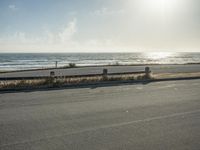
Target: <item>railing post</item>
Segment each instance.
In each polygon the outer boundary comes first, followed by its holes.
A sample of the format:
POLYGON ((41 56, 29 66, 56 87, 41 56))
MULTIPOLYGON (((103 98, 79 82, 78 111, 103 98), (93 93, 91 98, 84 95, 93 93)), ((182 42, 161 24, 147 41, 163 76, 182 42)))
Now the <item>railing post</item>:
POLYGON ((107 69, 103 69, 103 78, 104 80, 107 79, 108 71, 107 69))
POLYGON ((151 73, 150 75, 151 71, 149 67, 145 67, 145 77, 148 79, 150 79, 151 75, 151 73))

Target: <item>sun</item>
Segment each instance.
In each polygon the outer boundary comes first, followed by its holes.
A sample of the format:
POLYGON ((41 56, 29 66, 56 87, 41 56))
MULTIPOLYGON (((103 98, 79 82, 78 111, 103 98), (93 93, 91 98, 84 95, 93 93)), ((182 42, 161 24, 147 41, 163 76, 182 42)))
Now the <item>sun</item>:
POLYGON ((164 13, 164 14, 168 13, 172 13, 178 10, 180 2, 180 0, 140 0, 139 2, 138 0, 138 5, 140 8, 140 10, 145 11, 149 13, 164 13))

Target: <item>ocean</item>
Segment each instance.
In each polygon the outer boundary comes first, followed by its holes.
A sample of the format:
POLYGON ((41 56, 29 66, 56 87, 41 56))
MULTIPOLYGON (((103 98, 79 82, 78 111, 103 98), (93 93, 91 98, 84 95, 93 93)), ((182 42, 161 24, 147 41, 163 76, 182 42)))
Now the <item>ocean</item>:
POLYGON ((57 60, 58 64, 58 68, 59 67, 67 66, 70 63, 74 63, 78 66, 82 66, 103 65, 117 65, 115 64, 127 65, 134 64, 132 65, 147 64, 183 64, 196 63, 200 63, 200 53, 174 53, 155 52, 151 53, 0 53, 0 71, 13 70, 39 69, 44 68, 55 67, 55 63, 57 60))

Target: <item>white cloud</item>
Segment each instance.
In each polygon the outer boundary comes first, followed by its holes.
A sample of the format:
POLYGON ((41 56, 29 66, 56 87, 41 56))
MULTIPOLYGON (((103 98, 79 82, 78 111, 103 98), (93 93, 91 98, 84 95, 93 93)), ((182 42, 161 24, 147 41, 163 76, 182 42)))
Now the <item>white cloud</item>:
POLYGON ((74 16, 78 14, 78 12, 76 11, 72 11, 68 13, 70 16, 74 16))
POLYGON ((58 36, 61 42, 61 43, 65 43, 70 41, 73 36, 77 31, 76 23, 76 19, 74 19, 74 20, 70 22, 67 26, 62 32, 58 33, 58 36))
MULTIPOLYGON (((74 19, 68 23, 63 29, 58 32, 52 32, 46 29, 45 28, 43 36, 37 37, 32 37, 28 34, 24 32, 16 32, 13 34, 9 36, 5 37, 0 37, 0 52, 4 51, 5 52, 12 50, 15 50, 11 52, 14 52, 16 51, 21 52, 73 52, 78 52, 82 50, 82 51, 89 52, 93 52, 97 50, 102 51, 111 50, 115 44, 111 39, 95 39, 91 38, 82 40, 79 40, 75 39, 74 34, 78 34, 77 23, 76 19, 74 19)), ((115 50, 117 49, 116 47, 115 50)))
POLYGON ((18 44, 16 43, 20 44, 23 44, 28 42, 27 37, 26 39, 26 34, 23 32, 18 32, 20 31, 13 33, 12 35, 8 35, 5 37, 1 37, 0 40, 0 44, 18 44))
POLYGON ((98 9, 100 10, 95 10, 95 11, 90 13, 91 15, 102 16, 117 15, 123 14, 124 12, 124 10, 123 9, 119 10, 111 10, 107 8, 103 7, 105 8, 98 9))
POLYGON ((17 40, 21 43, 26 43, 27 42, 26 38, 26 34, 23 32, 16 32, 13 37, 13 39, 19 39, 17 40))
MULTIPOLYGON (((151 41, 150 44, 144 42, 141 44, 136 41, 133 43, 125 43, 121 37, 116 37, 118 36, 112 37, 113 36, 91 38, 89 37, 81 39, 76 39, 76 34, 78 35, 79 34, 77 25, 77 21, 78 20, 74 19, 69 22, 62 28, 61 27, 59 31, 55 32, 50 31, 48 28, 44 29, 43 33, 39 36, 34 37, 33 35, 27 33, 22 31, 18 31, 12 34, 5 36, 0 35, 0 52, 81 52, 79 51, 86 52, 111 52, 136 51, 140 49, 145 48, 148 46, 149 49, 154 49, 154 47, 151 47, 151 41), (146 47, 142 46, 146 44, 147 46, 146 47)), ((197 51, 199 50, 195 50, 195 46, 199 40, 199 38, 189 45, 194 45, 194 47, 189 46, 191 52, 192 50, 197 51)), ((183 50, 184 49, 177 46, 176 48, 173 44, 173 48, 179 49, 183 50)), ((187 51, 188 46, 184 46, 185 51, 187 51)), ((142 51, 146 51, 148 50, 144 50, 142 51)), ((181 43, 177 44, 180 45, 181 43)))
POLYGON ((18 9, 14 4, 10 4, 9 6, 8 4, 8 8, 13 11, 19 10, 18 9))
POLYGON ((79 45, 77 41, 73 40, 73 37, 76 32, 77 34, 77 23, 76 19, 74 19, 71 21, 63 28, 58 32, 53 32, 47 29, 44 30, 43 36, 34 37, 29 34, 24 32, 18 31, 12 34, 5 36, 1 36, 0 39, 0 51, 8 49, 13 49, 22 51, 25 50, 32 50, 32 49, 36 51, 40 50, 43 51, 51 49, 52 50, 57 51, 55 50, 67 49, 71 49, 75 48, 79 45))
POLYGON ((55 33, 50 31, 47 29, 45 29, 44 34, 43 36, 37 37, 32 37, 28 34, 24 32, 20 31, 17 31, 12 34, 2 37, 0 37, 0 44, 16 44, 14 43, 23 44, 39 44, 37 43, 44 44, 66 44, 71 41, 72 41, 72 38, 77 31, 76 23, 76 19, 73 19, 72 21, 67 24, 67 26, 60 30, 60 32, 55 33))

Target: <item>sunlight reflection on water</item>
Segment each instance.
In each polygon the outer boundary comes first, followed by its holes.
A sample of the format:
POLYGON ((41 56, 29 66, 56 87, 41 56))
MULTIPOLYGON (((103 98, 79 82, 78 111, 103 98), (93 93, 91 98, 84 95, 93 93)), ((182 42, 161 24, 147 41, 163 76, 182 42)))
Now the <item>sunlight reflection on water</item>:
POLYGON ((155 60, 165 59, 170 57, 176 54, 177 55, 176 53, 168 52, 153 52, 149 53, 146 53, 144 54, 146 58, 150 59, 155 60))

